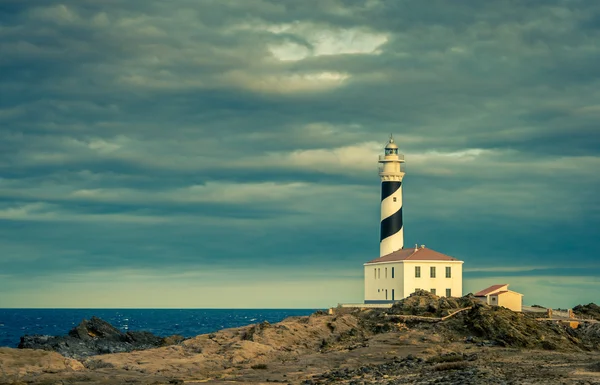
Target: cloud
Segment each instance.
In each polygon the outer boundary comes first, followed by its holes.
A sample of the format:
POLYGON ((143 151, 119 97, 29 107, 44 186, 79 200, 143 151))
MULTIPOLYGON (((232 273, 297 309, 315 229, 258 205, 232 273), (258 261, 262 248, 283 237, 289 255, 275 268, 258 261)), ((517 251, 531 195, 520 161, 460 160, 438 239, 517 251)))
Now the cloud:
POLYGON ((229 84, 235 87, 241 87, 255 92, 292 93, 315 91, 325 91, 329 89, 341 86, 349 77, 347 73, 333 72, 318 72, 298 73, 296 72, 279 74, 275 76, 267 74, 259 76, 253 75, 249 76, 240 72, 234 72, 224 75, 224 83, 229 84))
POLYGON ((380 34, 358 29, 332 29, 308 23, 301 23, 297 22, 292 24, 263 26, 262 28, 285 38, 282 43, 268 47, 274 57, 282 61, 295 61, 302 60, 308 57, 316 57, 330 55, 357 54, 379 54, 378 48, 389 40, 385 34, 380 34))
MULTIPOLYGON (((491 279, 496 272, 517 278, 566 275, 553 270, 566 259, 576 261, 568 274, 588 277, 579 265, 595 269, 600 208, 597 197, 600 138, 596 133, 600 100, 598 2, 583 1, 576 7, 564 0, 526 2, 433 1, 426 4, 374 1, 281 2, 273 0, 202 2, 181 0, 176 7, 155 0, 108 4, 89 0, 11 2, 5 2, 0 20, 0 79, 5 96, 0 103, 0 245, 7 253, 0 257, 0 272, 16 281, 31 275, 61 280, 60 274, 83 274, 92 270, 122 271, 123 280, 140 264, 160 273, 168 266, 181 270, 210 268, 222 278, 232 263, 256 271, 327 271, 333 280, 351 269, 354 279, 362 274, 362 263, 377 254, 379 207, 377 157, 392 132, 407 160, 404 185, 406 243, 425 243, 439 251, 464 259, 469 279, 491 279)), ((34 290, 25 295, 11 294, 10 303, 38 304, 34 290)), ((248 280, 246 288, 271 299, 262 280, 248 280)), ((585 290, 569 286, 568 296, 588 298, 585 290)), ((44 298, 49 303, 67 290, 66 285, 44 298)), ((349 289, 350 281, 342 279, 331 293, 349 289)), ((299 294, 288 306, 307 303, 299 294)), ((543 300, 545 291, 526 286, 543 300)), ((224 305, 235 306, 233 290, 224 305)))

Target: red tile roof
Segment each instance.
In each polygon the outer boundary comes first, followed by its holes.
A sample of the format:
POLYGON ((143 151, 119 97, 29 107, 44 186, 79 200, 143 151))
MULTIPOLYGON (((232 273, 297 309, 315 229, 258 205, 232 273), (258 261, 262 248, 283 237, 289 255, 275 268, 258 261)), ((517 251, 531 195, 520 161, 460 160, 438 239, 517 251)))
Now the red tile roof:
POLYGON ((523 294, 508 290, 504 291, 502 291, 495 293, 491 294, 494 295, 498 295, 507 293, 511 292, 511 293, 523 296, 523 294))
POLYGON ((389 254, 367 262, 367 264, 384 262, 407 261, 459 261, 458 259, 451 257, 430 249, 425 247, 417 249, 411 248, 404 248, 389 254))
POLYGON ((493 292, 501 289, 508 286, 508 284, 498 284, 489 287, 474 294, 474 296, 478 297, 481 296, 486 296, 491 293, 493 292))

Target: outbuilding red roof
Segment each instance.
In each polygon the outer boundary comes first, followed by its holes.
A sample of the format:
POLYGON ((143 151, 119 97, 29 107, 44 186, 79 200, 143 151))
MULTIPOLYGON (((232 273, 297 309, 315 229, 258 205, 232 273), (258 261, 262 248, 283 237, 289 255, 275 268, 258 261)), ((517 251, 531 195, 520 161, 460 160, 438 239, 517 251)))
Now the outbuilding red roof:
POLYGON ((508 290, 504 291, 501 291, 496 293, 490 294, 493 295, 499 295, 508 293, 512 293, 517 295, 524 296, 523 294, 508 290))
POLYGON ((479 297, 487 296, 489 294, 501 289, 505 287, 507 288, 508 286, 508 284, 498 284, 489 287, 474 294, 474 296, 479 297))
POLYGON ((425 247, 419 248, 404 248, 389 254, 367 262, 367 264, 384 262, 407 261, 460 261, 457 259, 446 255, 425 247))

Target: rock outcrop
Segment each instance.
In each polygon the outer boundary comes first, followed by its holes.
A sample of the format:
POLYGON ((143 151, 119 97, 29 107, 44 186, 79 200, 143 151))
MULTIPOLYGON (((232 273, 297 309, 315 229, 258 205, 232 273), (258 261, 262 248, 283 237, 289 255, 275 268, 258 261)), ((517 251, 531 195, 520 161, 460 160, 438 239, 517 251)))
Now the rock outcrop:
MULTIPOLYGON (((403 300, 395 304, 387 313, 392 314, 423 316, 435 318, 443 317, 460 309, 469 308, 455 316, 433 326, 424 324, 420 324, 420 320, 406 321, 414 328, 432 328, 436 332, 442 334, 449 341, 456 341, 462 339, 475 344, 516 348, 524 348, 565 351, 582 350, 598 350, 600 339, 600 324, 583 324, 575 329, 561 323, 538 321, 534 317, 512 311, 504 307, 492 306, 482 303, 469 295, 461 298, 449 298, 439 297, 426 291, 420 290, 403 300)), ((586 305, 589 314, 593 314, 594 306, 586 305)))
POLYGON ((80 359, 94 355, 127 352, 148 349, 178 343, 185 339, 180 336, 160 337, 148 332, 136 331, 123 332, 101 319, 93 316, 90 320, 84 320, 65 336, 29 335, 22 336, 18 349, 38 349, 57 352, 66 357, 80 359))
POLYGON ((577 305, 572 309, 575 314, 578 318, 591 318, 600 321, 600 307, 594 303, 590 303, 586 305, 577 305))
POLYGON ((488 341, 499 346, 507 347, 528 348, 566 351, 584 349, 581 341, 578 337, 578 331, 568 326, 553 322, 541 322, 521 313, 517 313, 503 307, 493 306, 477 303, 469 310, 446 322, 443 326, 456 334, 468 335, 469 341, 488 341))
POLYGON ((422 290, 418 290, 408 297, 394 304, 388 312, 390 314, 427 316, 434 317, 443 317, 448 315, 456 310, 472 306, 478 301, 471 296, 467 296, 459 298, 452 298, 440 297, 427 291, 422 290))
POLYGON ((581 342, 586 349, 592 351, 600 351, 600 323, 589 323, 585 324, 580 324, 577 330, 577 334, 581 341, 581 342))

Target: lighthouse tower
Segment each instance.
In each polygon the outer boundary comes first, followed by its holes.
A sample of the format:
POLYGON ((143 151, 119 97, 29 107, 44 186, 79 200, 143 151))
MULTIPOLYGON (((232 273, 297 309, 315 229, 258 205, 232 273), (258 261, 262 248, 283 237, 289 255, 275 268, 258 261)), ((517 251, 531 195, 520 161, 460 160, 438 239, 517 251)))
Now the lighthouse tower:
POLYGON ((404 155, 398 153, 398 147, 391 135, 389 141, 385 148, 385 154, 379 156, 379 173, 381 180, 381 213, 380 236, 380 257, 387 255, 404 247, 402 211, 402 182, 404 175, 404 155))

